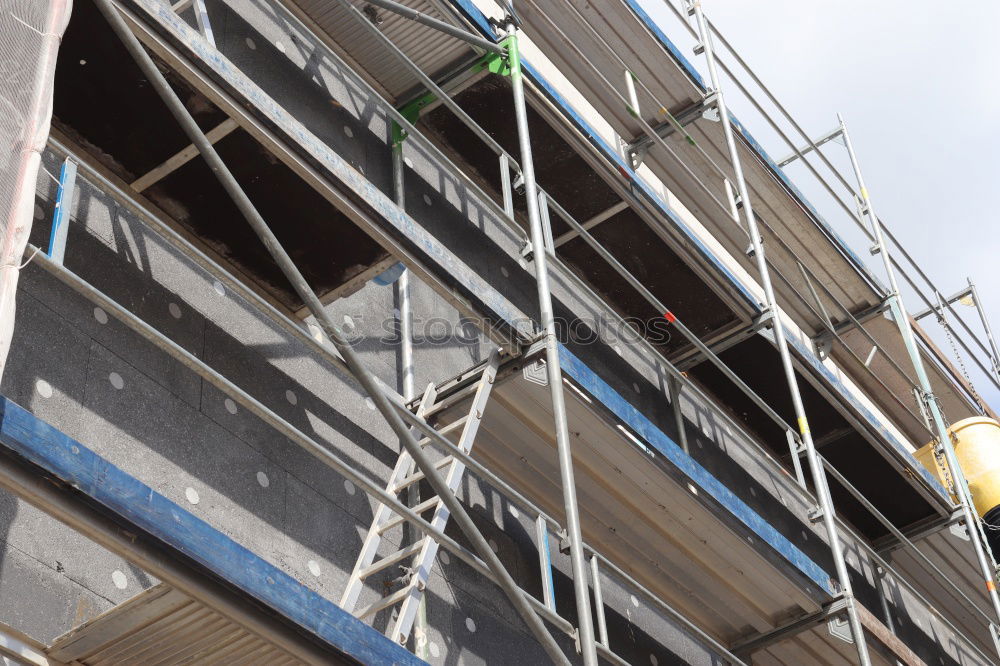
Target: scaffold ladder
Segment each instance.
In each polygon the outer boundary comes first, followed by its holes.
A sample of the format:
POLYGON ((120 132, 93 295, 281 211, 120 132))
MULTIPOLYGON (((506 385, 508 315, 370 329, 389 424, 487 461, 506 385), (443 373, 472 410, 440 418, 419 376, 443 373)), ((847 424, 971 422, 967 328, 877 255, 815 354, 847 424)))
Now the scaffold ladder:
MULTIPOLYGON (((398 604, 398 611, 387 632, 389 638, 401 644, 407 642, 439 546, 435 540, 426 535, 381 558, 376 555, 384 534, 403 523, 404 519, 384 504, 379 503, 340 604, 345 609, 362 620, 398 604), (366 579, 395 565, 403 569, 405 582, 401 588, 366 606, 355 609, 366 579)), ((465 454, 471 451, 495 380, 500 361, 500 349, 491 354, 477 382, 468 387, 474 393, 469 413, 436 431, 445 438, 461 430, 455 445, 465 454)), ((388 494, 399 495, 424 478, 424 474, 417 469, 411 456, 404 450, 400 455, 386 486, 388 494)), ((443 532, 451 514, 439 496, 432 495, 412 508, 420 515, 433 510, 431 526, 443 532)), ((445 455, 435 462, 435 467, 443 472, 449 491, 455 494, 467 467, 452 455, 445 455)), ((417 409, 417 415, 422 417, 434 411, 437 399, 436 387, 432 384, 427 387, 417 409)), ((425 438, 418 443, 425 448, 432 440, 425 438)))

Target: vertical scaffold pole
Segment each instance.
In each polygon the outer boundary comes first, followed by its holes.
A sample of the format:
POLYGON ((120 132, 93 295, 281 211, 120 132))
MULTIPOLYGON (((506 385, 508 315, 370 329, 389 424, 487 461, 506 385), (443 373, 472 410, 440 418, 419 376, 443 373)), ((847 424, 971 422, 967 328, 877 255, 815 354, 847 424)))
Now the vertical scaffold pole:
MULTIPOLYGON (((908 314, 902 301, 892 262, 885 242, 881 223, 874 211, 847 128, 842 116, 838 114, 842 133, 859 189, 865 213, 872 228, 889 282, 890 292, 888 298, 890 308, 918 379, 923 401, 932 418, 936 433, 944 452, 951 474, 972 545, 975 551, 985 586, 996 616, 1000 621, 1000 603, 995 584, 996 563, 985 547, 986 539, 977 515, 966 479, 957 459, 942 412, 932 389, 917 345, 908 314)), ((997 648, 1000 655, 1000 643, 997 648)))
MULTIPOLYGON (((404 269, 397 279, 395 285, 399 316, 401 390, 404 401, 408 403, 415 398, 415 373, 413 352, 412 309, 410 294, 409 269, 404 269)), ((392 151, 393 192, 396 204, 405 212, 405 189, 404 177, 405 165, 403 150, 405 135, 403 129, 393 122, 392 151)), ((426 661, 428 657, 429 641, 427 633, 426 595, 421 595, 415 620, 413 625, 414 651, 416 656, 426 661)), ((413 484, 408 488, 407 504, 412 507, 418 505, 420 501, 419 484, 413 484)), ((412 534, 408 534, 407 541, 412 542, 417 538, 412 534)), ((408 531, 412 530, 411 526, 404 524, 408 531)))
MULTIPOLYGON (((406 403, 412 400, 416 397, 412 339, 412 306, 410 297, 409 270, 404 269, 397 280, 396 286, 399 315, 401 383, 402 395, 406 403)), ((392 164, 394 201, 405 212, 405 196, 404 177, 405 165, 403 153, 404 131, 393 122, 392 164)))
POLYGON ((541 332, 545 342, 546 368, 552 403, 562 487, 566 516, 566 523, 578 620, 579 643, 585 666, 594 666, 598 664, 590 602, 588 579, 589 569, 586 564, 581 532, 574 476, 571 445, 569 437, 557 340, 548 278, 547 249, 538 203, 538 195, 534 172, 518 43, 519 32, 514 18, 508 16, 504 24, 508 38, 508 55, 526 201, 528 213, 539 303, 541 332))
POLYGON ((784 334, 784 329, 771 282, 764 249, 743 172, 713 53, 711 34, 703 13, 700 0, 686 0, 689 13, 695 17, 700 41, 707 62, 712 89, 714 93, 739 193, 768 311, 771 315, 772 329, 788 386, 812 478, 815 492, 833 556, 837 577, 846 605, 850 629, 862 666, 870 666, 870 659, 861 622, 857 610, 826 479, 825 470, 818 457, 807 420, 793 364, 784 334))

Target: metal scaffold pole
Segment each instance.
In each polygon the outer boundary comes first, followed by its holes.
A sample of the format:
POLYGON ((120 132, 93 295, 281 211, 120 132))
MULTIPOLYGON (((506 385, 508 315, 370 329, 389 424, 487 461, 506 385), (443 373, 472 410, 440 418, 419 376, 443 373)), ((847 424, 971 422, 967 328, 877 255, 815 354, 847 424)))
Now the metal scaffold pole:
POLYGON ((851 634, 862 666, 870 666, 871 663, 839 536, 834 510, 827 483, 825 469, 820 461, 812 438, 788 345, 784 335, 784 328, 777 305, 762 241, 742 167, 719 77, 710 32, 699 0, 686 0, 689 13, 695 17, 701 46, 707 62, 712 89, 714 93, 739 193, 765 300, 765 305, 771 316, 773 334, 780 357, 811 474, 815 492, 833 556, 837 577, 846 605, 851 634))
MULTIPOLYGON (((414 355, 413 356, 412 304, 410 292, 410 272, 405 267, 395 282, 400 342, 400 369, 402 397, 407 404, 416 397, 414 355)), ((393 122, 394 133, 392 148, 393 191, 395 203, 405 211, 405 194, 403 144, 406 134, 393 122)), ((425 660, 429 657, 429 643, 427 631, 426 596, 421 595, 413 628, 414 640, 413 645, 416 656, 425 660)), ((407 490, 407 506, 414 507, 420 504, 420 491, 419 484, 413 484, 407 490)), ((405 527, 410 534, 406 537, 408 542, 415 542, 420 537, 411 525, 406 522, 405 527)))
POLYGON ((317 323, 338 350, 354 377, 370 397, 416 465, 494 577, 496 582, 554 663, 569 664, 568 660, 525 595, 489 545, 458 498, 450 489, 428 454, 413 435, 376 379, 344 336, 304 277, 195 120, 138 39, 131 31, 111 0, 95 0, 95 4, 169 111, 195 146, 220 184, 257 235, 291 285, 316 319, 317 323))
MULTIPOLYGON (((410 296, 409 273, 408 269, 404 269, 396 281, 397 304, 399 311, 400 359, 401 385, 402 395, 406 403, 416 398, 412 338, 412 306, 410 296)), ((394 135, 392 149, 393 190, 395 203, 405 212, 404 162, 403 151, 403 132, 394 124, 394 135)))
POLYGON ((538 194, 534 171, 518 42, 519 33, 515 18, 508 15, 505 20, 505 29, 508 36, 508 55, 526 201, 528 213, 539 303, 541 332, 545 345, 547 375, 552 403, 565 512, 578 622, 579 643, 585 666, 597 666, 598 662, 590 604, 590 597, 588 581, 589 571, 583 547, 574 476, 571 443, 569 437, 561 371, 548 274, 547 249, 538 202, 538 194))
MULTIPOLYGON (((985 586, 996 616, 1000 621, 1000 599, 996 590, 995 579, 996 564, 986 547, 986 539, 977 515, 966 479, 960 466, 948 432, 944 417, 932 388, 915 339, 909 316, 902 301, 891 259, 884 238, 882 226, 874 211, 846 125, 842 117, 838 114, 842 133, 859 189, 865 214, 869 221, 889 282, 890 290, 888 302, 918 379, 923 400, 932 418, 935 430, 947 462, 972 545, 975 551, 985 586)), ((996 631, 991 627, 995 645, 1000 655, 1000 644, 996 631)))

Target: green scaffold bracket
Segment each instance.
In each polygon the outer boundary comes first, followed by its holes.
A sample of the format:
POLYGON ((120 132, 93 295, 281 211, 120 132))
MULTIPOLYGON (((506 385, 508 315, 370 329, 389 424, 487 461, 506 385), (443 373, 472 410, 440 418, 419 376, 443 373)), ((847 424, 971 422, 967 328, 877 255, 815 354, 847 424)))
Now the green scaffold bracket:
MULTIPOLYGON (((469 68, 471 74, 476 74, 484 70, 501 76, 510 76, 510 64, 507 56, 495 53, 486 53, 469 68)), ((422 110, 437 100, 437 95, 432 92, 429 92, 407 103, 398 109, 401 115, 412 124, 418 120, 422 110)), ((408 132, 397 123, 392 122, 392 140, 393 146, 397 146, 408 137, 408 132)), ((509 51, 509 43, 511 36, 501 41, 500 45, 509 51)))
MULTIPOLYGON (((510 76, 510 65, 508 56, 494 53, 487 53, 472 66, 471 73, 477 73, 485 69, 494 74, 505 76, 510 76)), ((500 44, 509 54, 512 36, 509 36, 501 41, 500 44)))

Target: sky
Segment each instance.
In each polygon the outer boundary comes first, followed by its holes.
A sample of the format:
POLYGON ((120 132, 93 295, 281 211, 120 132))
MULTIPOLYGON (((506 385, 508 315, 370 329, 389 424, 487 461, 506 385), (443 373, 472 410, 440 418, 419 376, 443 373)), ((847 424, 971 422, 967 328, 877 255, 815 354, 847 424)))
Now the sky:
MULTIPOLYGON (((979 0, 954 5, 926 0, 703 0, 703 11, 807 133, 816 138, 837 126, 837 112, 844 114, 875 210, 946 297, 966 286, 966 276, 973 279, 995 332, 1000 335, 1000 222, 996 200, 1000 190, 1000 2, 979 0)), ((887 283, 880 257, 871 257, 854 224, 802 166, 789 165, 785 171, 883 283, 887 283)), ((728 105, 775 160, 792 151, 730 83, 724 88, 728 105)), ((691 53, 693 42, 663 0, 639 0, 700 72, 707 74, 704 58, 691 53)), ((1000 392, 979 373, 965 354, 965 364, 978 391, 994 409, 1000 411, 1000 392)), ((823 152, 854 181, 843 145, 829 142, 823 152)), ((940 326, 929 317, 921 321, 943 350, 951 348, 940 326)), ((955 305, 976 333, 982 332, 974 308, 955 305)), ((911 313, 923 309, 924 304, 904 286, 903 299, 911 313)), ((735 63, 722 50, 722 58, 736 70, 735 63)), ((781 124, 792 137, 790 125, 781 124)))

